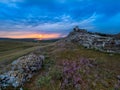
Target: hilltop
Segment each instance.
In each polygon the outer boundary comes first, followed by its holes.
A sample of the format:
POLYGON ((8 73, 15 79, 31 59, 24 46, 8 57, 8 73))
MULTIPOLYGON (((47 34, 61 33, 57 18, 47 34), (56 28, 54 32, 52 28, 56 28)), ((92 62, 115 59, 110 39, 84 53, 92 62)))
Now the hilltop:
POLYGON ((84 46, 85 48, 89 48, 98 50, 103 52, 116 53, 120 53, 120 40, 119 36, 120 36, 119 34, 114 35, 106 34, 98 33, 88 32, 87 30, 83 29, 79 29, 79 27, 75 27, 71 33, 67 36, 65 40, 68 41, 70 41, 74 43, 77 43, 84 46))

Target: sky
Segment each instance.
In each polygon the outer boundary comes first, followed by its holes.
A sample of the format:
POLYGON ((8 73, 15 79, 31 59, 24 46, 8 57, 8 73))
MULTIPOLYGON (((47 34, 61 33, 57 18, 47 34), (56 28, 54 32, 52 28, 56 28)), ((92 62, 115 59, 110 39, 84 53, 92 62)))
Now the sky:
POLYGON ((15 38, 43 38, 41 39, 55 38, 64 37, 71 31, 73 27, 78 26, 81 28, 87 29, 88 31, 97 32, 107 33, 111 34, 115 34, 120 32, 120 0, 0 0, 0 37, 15 38))

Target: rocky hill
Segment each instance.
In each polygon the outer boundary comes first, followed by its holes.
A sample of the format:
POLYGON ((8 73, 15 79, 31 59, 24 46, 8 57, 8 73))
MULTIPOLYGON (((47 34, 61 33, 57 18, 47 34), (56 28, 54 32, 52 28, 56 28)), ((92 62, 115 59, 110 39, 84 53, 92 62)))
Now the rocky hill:
POLYGON ((120 88, 120 56, 119 54, 115 54, 103 53, 104 52, 111 52, 118 53, 120 49, 119 44, 120 46, 119 40, 120 42, 120 39, 114 35, 110 35, 98 33, 91 33, 84 29, 80 29, 76 26, 73 30, 67 37, 56 42, 50 43, 45 43, 40 47, 25 55, 15 60, 2 68, 3 70, 0 74, 0 90, 119 90, 120 88), (90 50, 94 48, 94 49, 98 49, 96 50, 90 50), (103 52, 96 51, 98 50, 103 51, 103 52), (109 46, 110 43, 113 46, 109 46), (91 49, 86 49, 86 48, 90 48, 91 49), (105 47, 108 45, 109 47, 105 47))
POLYGON ((119 34, 115 35, 110 35, 106 34, 96 33, 88 32, 88 31, 84 29, 80 29, 78 28, 80 27, 76 26, 71 33, 67 36, 65 40, 69 42, 69 41, 75 43, 77 43, 87 48, 99 50, 104 52, 115 53, 120 53, 120 41, 119 34))

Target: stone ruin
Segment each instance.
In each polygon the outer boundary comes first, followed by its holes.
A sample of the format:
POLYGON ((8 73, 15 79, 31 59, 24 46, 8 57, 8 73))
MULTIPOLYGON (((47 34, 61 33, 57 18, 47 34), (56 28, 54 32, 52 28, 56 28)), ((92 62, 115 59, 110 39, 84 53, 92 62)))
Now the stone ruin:
POLYGON ((87 48, 93 48, 100 51, 112 53, 120 53, 120 39, 117 38, 117 40, 114 35, 111 35, 103 34, 103 37, 101 33, 100 34, 98 33, 88 32, 87 30, 83 29, 79 29, 79 28, 77 25, 73 30, 68 36, 66 39, 66 41, 70 41, 75 42, 87 48))

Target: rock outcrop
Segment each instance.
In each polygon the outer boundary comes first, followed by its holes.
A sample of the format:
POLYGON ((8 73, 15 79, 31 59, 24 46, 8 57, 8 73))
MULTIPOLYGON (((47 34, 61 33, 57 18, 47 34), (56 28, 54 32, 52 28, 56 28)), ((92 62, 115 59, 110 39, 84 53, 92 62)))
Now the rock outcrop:
POLYGON ((21 57, 18 59, 14 61, 10 64, 10 70, 5 73, 1 74, 0 77, 0 88, 4 88, 8 86, 18 87, 21 86, 33 76, 37 71, 41 69, 43 64, 44 56, 40 55, 38 55, 31 53, 31 54, 21 57))
POLYGON ((87 48, 93 48, 97 50, 99 50, 105 52, 116 53, 120 53, 120 39, 115 37, 115 35, 110 35, 98 33, 87 32, 87 30, 83 29, 79 29, 79 27, 75 27, 72 32, 67 36, 69 37, 66 37, 65 41, 68 41, 80 44, 81 45, 82 45, 87 48))

